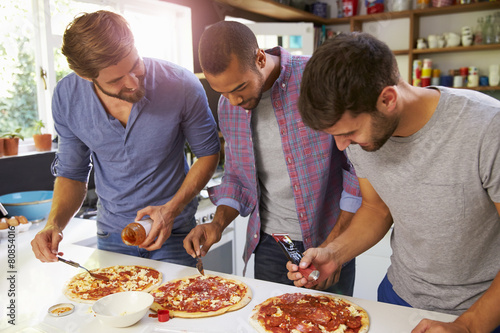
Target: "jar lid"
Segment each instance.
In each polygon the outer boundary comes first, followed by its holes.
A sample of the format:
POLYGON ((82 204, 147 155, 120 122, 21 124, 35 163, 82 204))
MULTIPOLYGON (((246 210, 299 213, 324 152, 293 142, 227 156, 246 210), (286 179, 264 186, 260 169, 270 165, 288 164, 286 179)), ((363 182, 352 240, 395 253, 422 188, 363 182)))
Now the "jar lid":
POLYGON ((158 315, 158 321, 161 322, 165 322, 169 320, 169 310, 159 310, 157 311, 158 315))

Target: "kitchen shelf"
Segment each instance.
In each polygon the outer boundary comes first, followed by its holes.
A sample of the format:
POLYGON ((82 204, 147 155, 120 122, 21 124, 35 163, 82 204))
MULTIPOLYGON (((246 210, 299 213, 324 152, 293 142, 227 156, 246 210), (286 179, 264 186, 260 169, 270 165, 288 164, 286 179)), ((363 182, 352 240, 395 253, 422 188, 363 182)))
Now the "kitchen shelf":
POLYGON ((450 53, 474 51, 495 50, 500 50, 500 44, 490 44, 486 45, 476 45, 464 47, 464 46, 451 47, 426 49, 413 49, 412 52, 414 54, 420 54, 443 53, 450 53))
POLYGON ((462 89, 467 89, 481 91, 496 91, 500 90, 500 86, 480 86, 476 87, 462 87, 462 89))
POLYGON ((434 7, 395 12, 388 12, 340 18, 332 18, 326 19, 300 9, 278 3, 272 0, 213 0, 219 3, 224 4, 250 12, 262 15, 279 20, 291 22, 298 21, 312 22, 317 24, 332 25, 350 24, 352 26, 361 23, 406 18, 413 16, 420 17, 462 13, 477 11, 500 9, 500 1, 492 1, 441 7, 434 7))
POLYGON ((404 49, 400 50, 392 50, 393 54, 396 55, 407 55, 409 54, 409 50, 407 49, 404 49))
POLYGON ((281 4, 271 0, 215 0, 216 2, 247 11, 284 21, 300 22, 298 21, 312 22, 318 24, 329 24, 330 19, 326 19, 305 11, 286 5, 281 4))

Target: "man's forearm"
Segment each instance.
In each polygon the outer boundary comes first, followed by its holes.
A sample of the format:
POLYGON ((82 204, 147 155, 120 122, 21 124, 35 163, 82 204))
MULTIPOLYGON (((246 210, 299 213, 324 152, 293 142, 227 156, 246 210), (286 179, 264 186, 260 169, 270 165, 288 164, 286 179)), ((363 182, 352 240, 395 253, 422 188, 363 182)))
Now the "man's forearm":
POLYGON ((470 332, 486 333, 491 331, 500 326, 500 272, 499 272, 486 292, 482 295, 480 299, 475 303, 465 312, 456 319, 455 322, 463 324, 468 328, 470 332))
POLYGON ((239 214, 238 210, 235 209, 229 206, 223 205, 218 205, 216 211, 213 221, 211 223, 218 226, 218 227, 221 231, 222 232, 239 214))
POLYGON ((354 215, 348 227, 342 233, 337 236, 330 234, 328 238, 334 238, 329 243, 326 241, 321 245, 332 249, 335 253, 341 264, 349 261, 370 248, 383 238, 390 228, 392 224, 392 218, 389 212, 374 211, 368 207, 362 205, 354 215))
POLYGON ((219 153, 216 154, 197 158, 197 160, 192 166, 178 191, 170 201, 170 203, 178 207, 178 213, 204 188, 213 175, 219 161, 219 153))
POLYGON ((54 194, 50 213, 47 221, 47 225, 52 225, 56 226, 61 230, 63 230, 70 220, 79 210, 85 198, 87 191, 87 183, 73 180, 63 177, 57 177, 54 186, 54 194))
POLYGON ((341 210, 335 225, 331 232, 330 233, 327 238, 319 247, 325 247, 341 234, 348 228, 355 213, 351 213, 346 211, 341 210))

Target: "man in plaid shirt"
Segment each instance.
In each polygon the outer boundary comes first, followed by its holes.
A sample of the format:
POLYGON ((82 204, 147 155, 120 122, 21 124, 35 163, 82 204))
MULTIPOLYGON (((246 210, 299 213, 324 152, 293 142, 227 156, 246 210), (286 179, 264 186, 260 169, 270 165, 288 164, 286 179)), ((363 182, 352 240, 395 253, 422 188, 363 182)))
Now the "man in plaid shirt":
MULTIPOLYGON (((288 233, 301 253, 311 247, 320 246, 327 238, 332 239, 341 233, 349 224, 352 216, 361 203, 357 178, 344 153, 338 150, 332 137, 324 133, 311 130, 303 124, 297 106, 302 75, 309 56, 293 56, 280 46, 266 51, 259 49, 256 38, 249 28, 239 23, 226 21, 215 24, 207 29, 202 36, 199 50, 201 67, 211 87, 222 94, 218 107, 219 126, 226 142, 225 155, 225 171, 221 185, 209 189, 210 198, 217 208, 213 222, 196 226, 185 239, 184 246, 191 256, 204 256, 211 246, 220 240, 223 230, 239 215, 246 216, 250 215, 247 232, 247 240, 243 258, 247 264, 252 253, 255 253, 255 278, 286 284, 291 284, 287 277, 286 257, 271 235, 275 233, 288 233)), ((354 282, 355 266, 353 261, 343 267, 333 279, 340 280, 329 291, 352 296, 354 282)))

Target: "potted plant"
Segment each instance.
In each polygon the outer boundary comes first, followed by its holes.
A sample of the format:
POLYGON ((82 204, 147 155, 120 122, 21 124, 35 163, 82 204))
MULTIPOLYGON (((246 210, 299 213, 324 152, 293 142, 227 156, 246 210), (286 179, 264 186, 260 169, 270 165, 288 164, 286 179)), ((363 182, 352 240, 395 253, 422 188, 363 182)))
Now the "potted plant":
POLYGON ((24 136, 20 134, 21 128, 17 128, 14 132, 4 133, 2 136, 3 140, 4 154, 6 156, 13 156, 18 154, 19 139, 24 140, 24 136))
POLYGON ((35 134, 33 134, 33 138, 35 146, 36 151, 50 151, 52 147, 52 136, 50 133, 42 134, 42 130, 45 126, 44 122, 41 120, 37 120, 39 121, 36 121, 34 126, 35 130, 35 134))

